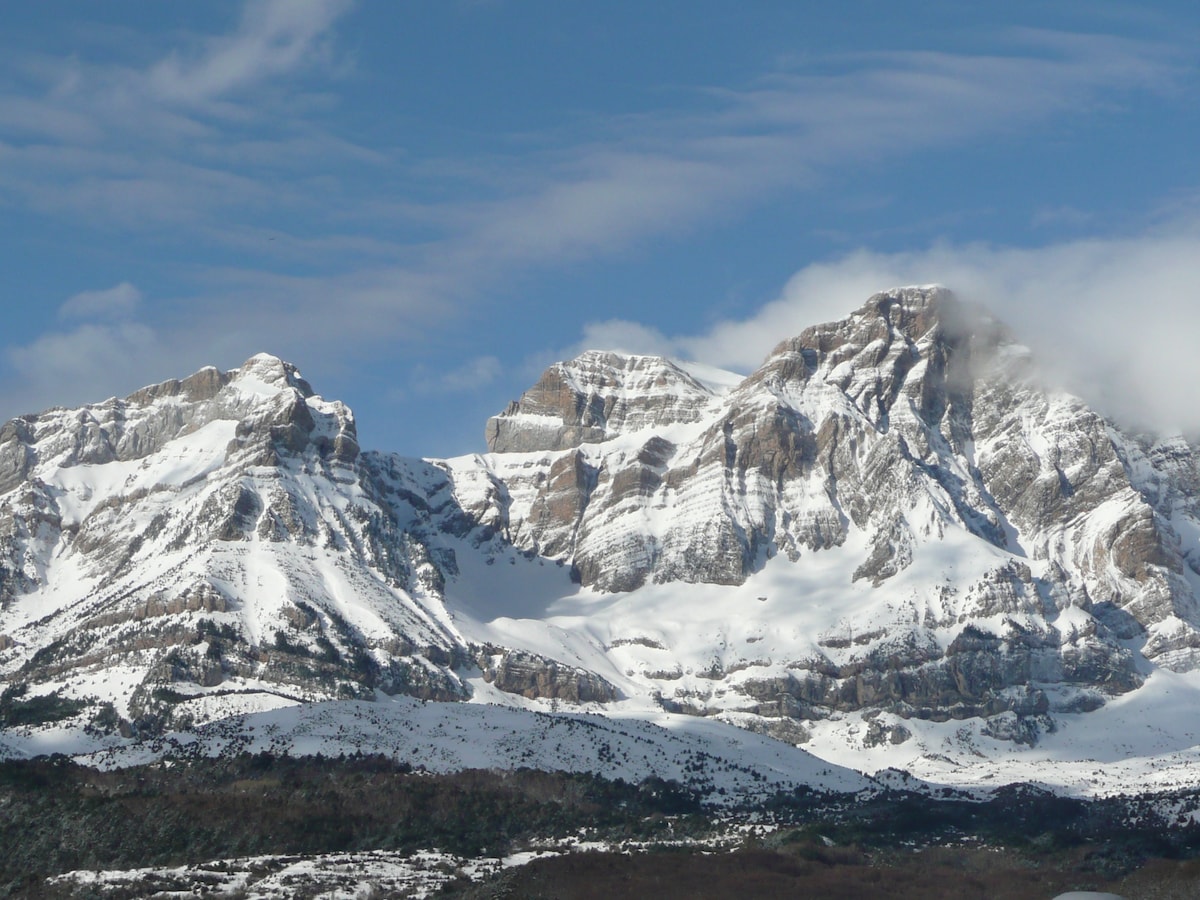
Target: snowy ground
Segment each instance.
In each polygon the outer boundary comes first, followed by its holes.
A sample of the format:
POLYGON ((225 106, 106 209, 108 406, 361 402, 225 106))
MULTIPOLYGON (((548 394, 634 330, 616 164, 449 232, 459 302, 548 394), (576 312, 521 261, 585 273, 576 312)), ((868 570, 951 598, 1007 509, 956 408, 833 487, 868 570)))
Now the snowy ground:
POLYGON ((1034 747, 995 739, 981 733, 981 719, 937 723, 883 716, 883 721, 903 723, 914 736, 899 746, 862 747, 861 737, 867 725, 858 714, 812 724, 813 738, 804 748, 818 756, 864 772, 876 772, 885 768, 901 769, 927 781, 957 786, 991 788, 1014 782, 1037 784, 1060 793, 1083 797, 1095 797, 1196 788, 1200 760, 1200 672, 1180 674, 1161 669, 1154 672, 1140 690, 1111 699, 1101 709, 1087 713, 1053 715, 1055 731, 1041 734, 1034 747))
POLYGON ((749 800, 802 784, 828 790, 855 792, 872 783, 859 772, 905 771, 930 784, 985 790, 1016 782, 1037 784, 1061 793, 1085 798, 1196 787, 1200 756, 1200 673, 1179 674, 1159 669, 1136 692, 1111 699, 1104 708, 1085 714, 1055 714, 1053 731, 1043 732, 1034 747, 984 735, 981 720, 930 722, 878 714, 877 723, 904 725, 913 735, 901 744, 866 745, 869 722, 857 713, 806 723, 813 737, 800 749, 716 719, 668 714, 632 700, 584 711, 504 694, 475 678, 476 703, 427 703, 407 697, 288 705, 272 694, 234 696, 225 715, 190 733, 180 733, 140 744, 113 736, 93 736, 70 724, 6 730, 0 737, 0 757, 17 758, 64 752, 83 763, 107 767, 140 764, 171 754, 214 756, 242 751, 302 754, 379 753, 439 772, 473 768, 498 769, 526 766, 550 770, 583 771, 637 782, 649 776, 679 780, 716 797, 749 800))
POLYGON ((483 878, 505 867, 523 864, 538 855, 525 853, 511 858, 470 860, 434 850, 408 854, 381 851, 307 856, 266 856, 224 860, 173 868, 94 871, 81 870, 48 879, 50 886, 88 892, 88 896, 141 896, 186 897, 195 895, 248 897, 263 900, 289 900, 301 888, 307 896, 318 896, 332 900, 359 900, 380 891, 419 898, 432 895, 445 883, 460 876, 483 878))
MULTIPOLYGON (((194 733, 179 733, 139 744, 124 742, 105 748, 69 746, 78 761, 107 768, 147 763, 168 754, 212 756, 264 751, 295 754, 379 753, 436 772, 527 767, 553 771, 590 772, 636 783, 651 776, 677 780, 720 800, 751 800, 802 785, 830 791, 855 792, 873 784, 857 772, 819 760, 804 750, 712 720, 660 713, 653 718, 614 718, 588 713, 553 713, 484 704, 425 703, 405 696, 373 702, 340 701, 268 710, 211 723, 194 733)), ((45 734, 39 743, 31 738, 26 749, 47 752, 52 738, 45 734)))
POLYGON ((732 825, 725 831, 704 839, 660 839, 651 844, 636 841, 612 842, 590 840, 587 835, 539 842, 528 849, 502 857, 467 858, 433 849, 408 853, 378 851, 297 856, 264 856, 222 860, 181 867, 98 871, 79 870, 48 879, 50 885, 88 892, 88 896, 192 896, 202 891, 207 896, 240 896, 265 900, 286 900, 302 888, 306 895, 339 900, 355 900, 372 896, 372 892, 397 893, 418 898, 432 896, 446 883, 459 877, 479 881, 504 869, 524 865, 541 858, 575 852, 596 851, 634 853, 670 847, 715 851, 733 848, 751 832, 763 835, 772 826, 732 825))

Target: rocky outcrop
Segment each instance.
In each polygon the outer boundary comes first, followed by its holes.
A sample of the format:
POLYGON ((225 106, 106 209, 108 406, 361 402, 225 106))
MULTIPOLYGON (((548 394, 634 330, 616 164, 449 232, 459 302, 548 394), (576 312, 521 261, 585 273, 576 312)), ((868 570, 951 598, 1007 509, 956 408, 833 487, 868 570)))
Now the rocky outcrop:
POLYGON ((528 652, 506 651, 496 653, 486 652, 480 656, 480 664, 484 679, 500 690, 533 699, 540 698, 578 703, 583 702, 606 703, 617 699, 616 689, 603 678, 582 668, 566 665, 528 652))
POLYGON ((22 418, 13 419, 0 427, 0 494, 7 493, 22 484, 28 476, 35 459, 30 447, 33 440, 32 421, 36 421, 35 416, 30 419, 22 418))
POLYGON ((570 449, 586 443, 601 442, 617 434, 683 422, 699 421, 712 393, 675 364, 661 358, 590 351, 573 360, 552 365, 522 398, 488 421, 485 436, 491 452, 523 452, 570 449))
POLYGON ((1051 710, 1050 698, 1039 685, 1070 684, 1097 688, 1105 694, 1124 693, 1142 684, 1131 651, 1102 641, 1068 645, 1055 630, 1029 631, 1011 620, 1001 635, 968 624, 944 651, 926 633, 915 631, 901 638, 869 639, 863 645, 874 644, 868 652, 842 665, 825 656, 794 663, 787 676, 743 681, 737 690, 757 703, 751 709, 761 715, 821 720, 833 713, 869 709, 884 710, 899 717, 941 720, 994 716, 1010 712, 1023 717, 1045 714, 1051 710))

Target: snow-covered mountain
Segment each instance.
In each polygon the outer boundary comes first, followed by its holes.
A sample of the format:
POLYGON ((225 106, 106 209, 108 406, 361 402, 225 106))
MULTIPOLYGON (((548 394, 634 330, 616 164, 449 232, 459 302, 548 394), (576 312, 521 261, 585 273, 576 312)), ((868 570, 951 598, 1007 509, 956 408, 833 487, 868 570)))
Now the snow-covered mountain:
POLYGON ((100 679, 96 696, 112 700, 136 730, 187 717, 206 718, 202 695, 230 698, 232 690, 308 700, 369 695, 376 687, 451 700, 467 693, 450 669, 427 661, 462 647, 441 603, 441 571, 424 546, 400 527, 359 455, 352 414, 344 405, 319 399, 289 364, 259 355, 232 373, 204 370, 185 380, 147 388, 124 400, 15 419, 4 426, 0 513, 0 596, 5 674, 15 683, 63 686, 100 679))
POLYGON ((1032 356, 1001 325, 938 288, 904 288, 877 295, 845 320, 816 326, 780 344, 748 378, 657 358, 594 352, 552 366, 524 396, 486 424, 489 453, 438 461, 359 451, 351 411, 317 396, 291 365, 264 354, 227 374, 212 369, 98 405, 17 418, 0 429, 0 663, 10 724, 21 710, 141 735, 300 702, 397 694, 547 708, 567 703, 616 716, 687 714, 721 719, 875 769, 900 762, 946 779, 964 759, 1027 752, 1040 740, 1069 749, 1071 723, 1103 720, 1111 703, 1127 718, 1148 689, 1200 669, 1200 448, 1181 437, 1150 438, 1125 432, 1074 397, 1043 387, 1032 356))
POLYGON ((551 368, 533 390, 488 424, 491 456, 451 462, 460 497, 475 519, 527 551, 566 561, 585 587, 588 628, 606 621, 625 668, 675 702, 702 712, 721 708, 813 719, 835 711, 873 707, 908 717, 961 718, 1088 709, 1139 685, 1151 665, 1184 672, 1197 666, 1200 545, 1197 450, 1181 438, 1153 442, 1124 434, 1075 398, 1039 388, 1031 356, 1001 326, 937 289, 906 289, 876 296, 847 320, 815 327, 779 345, 757 371, 735 385, 707 386, 667 360, 592 354, 551 368))

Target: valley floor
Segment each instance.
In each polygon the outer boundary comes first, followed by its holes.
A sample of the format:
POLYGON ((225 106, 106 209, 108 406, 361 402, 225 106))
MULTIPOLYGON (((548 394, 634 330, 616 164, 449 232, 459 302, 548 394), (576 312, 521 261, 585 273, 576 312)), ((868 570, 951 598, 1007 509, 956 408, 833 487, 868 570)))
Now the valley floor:
POLYGON ((1200 827, 1172 827, 1158 815, 1153 797, 1083 801, 1014 785, 987 800, 874 787, 854 794, 797 789, 736 807, 714 806, 681 784, 651 777, 636 783, 584 774, 527 770, 430 773, 379 756, 287 757, 262 752, 98 770, 59 757, 0 763, 0 896, 117 898, 175 896, 380 898, 396 896, 511 897, 947 897, 1050 898, 1065 890, 1109 890, 1128 897, 1192 897, 1200 880, 1200 827))

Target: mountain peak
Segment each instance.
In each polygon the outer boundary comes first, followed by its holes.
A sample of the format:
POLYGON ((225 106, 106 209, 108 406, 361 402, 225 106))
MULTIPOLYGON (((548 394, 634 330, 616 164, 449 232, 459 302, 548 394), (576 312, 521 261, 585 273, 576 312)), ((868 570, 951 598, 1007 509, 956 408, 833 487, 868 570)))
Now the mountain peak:
POLYGON ((295 366, 271 354, 265 352, 254 355, 238 368, 224 372, 213 366, 205 366, 184 379, 172 379, 144 387, 125 398, 124 404, 136 407, 146 406, 165 398, 176 398, 185 402, 200 402, 212 400, 228 385, 235 384, 240 395, 274 396, 284 390, 295 389, 306 399, 315 395, 312 388, 295 366))
POLYGON ((1002 359, 1011 362, 1015 356, 996 352, 1017 343, 1008 330, 981 308, 964 301, 939 284, 892 288, 875 294, 846 318, 810 326, 798 335, 780 342, 768 355, 762 366, 746 380, 747 387, 764 383, 780 388, 788 383, 799 384, 813 378, 834 384, 856 396, 864 393, 876 395, 881 384, 897 390, 911 373, 917 378, 910 387, 923 393, 920 381, 948 376, 959 382, 1002 359))
POLYGON ((241 392, 273 394, 291 388, 298 390, 304 398, 315 396, 311 386, 301 375, 296 366, 268 353, 260 352, 249 359, 239 368, 230 373, 231 378, 241 392))
POLYGON ((909 311, 920 311, 944 303, 955 303, 959 302, 956 296, 951 290, 940 284, 934 283, 921 285, 902 285, 878 292, 869 297, 864 306, 869 307, 882 304, 897 305, 909 311))
POLYGON ((883 324, 911 341, 917 342, 935 328, 944 336, 953 338, 967 334, 975 322, 984 318, 980 312, 948 289, 937 284, 897 287, 874 294, 844 322, 867 322, 883 324))
POLYGON ((488 420, 486 438, 491 452, 519 452, 568 449, 586 443, 600 443, 621 433, 680 422, 695 422, 713 397, 713 392, 681 367, 663 357, 621 354, 609 351, 587 350, 572 360, 552 364, 533 387, 499 415, 488 420))
POLYGON ((851 318, 864 317, 884 320, 910 340, 918 341, 936 327, 940 336, 952 342, 975 337, 988 344, 1009 343, 1015 340, 1009 331, 984 308, 963 299, 950 289, 937 284, 897 287, 874 294, 851 318))

